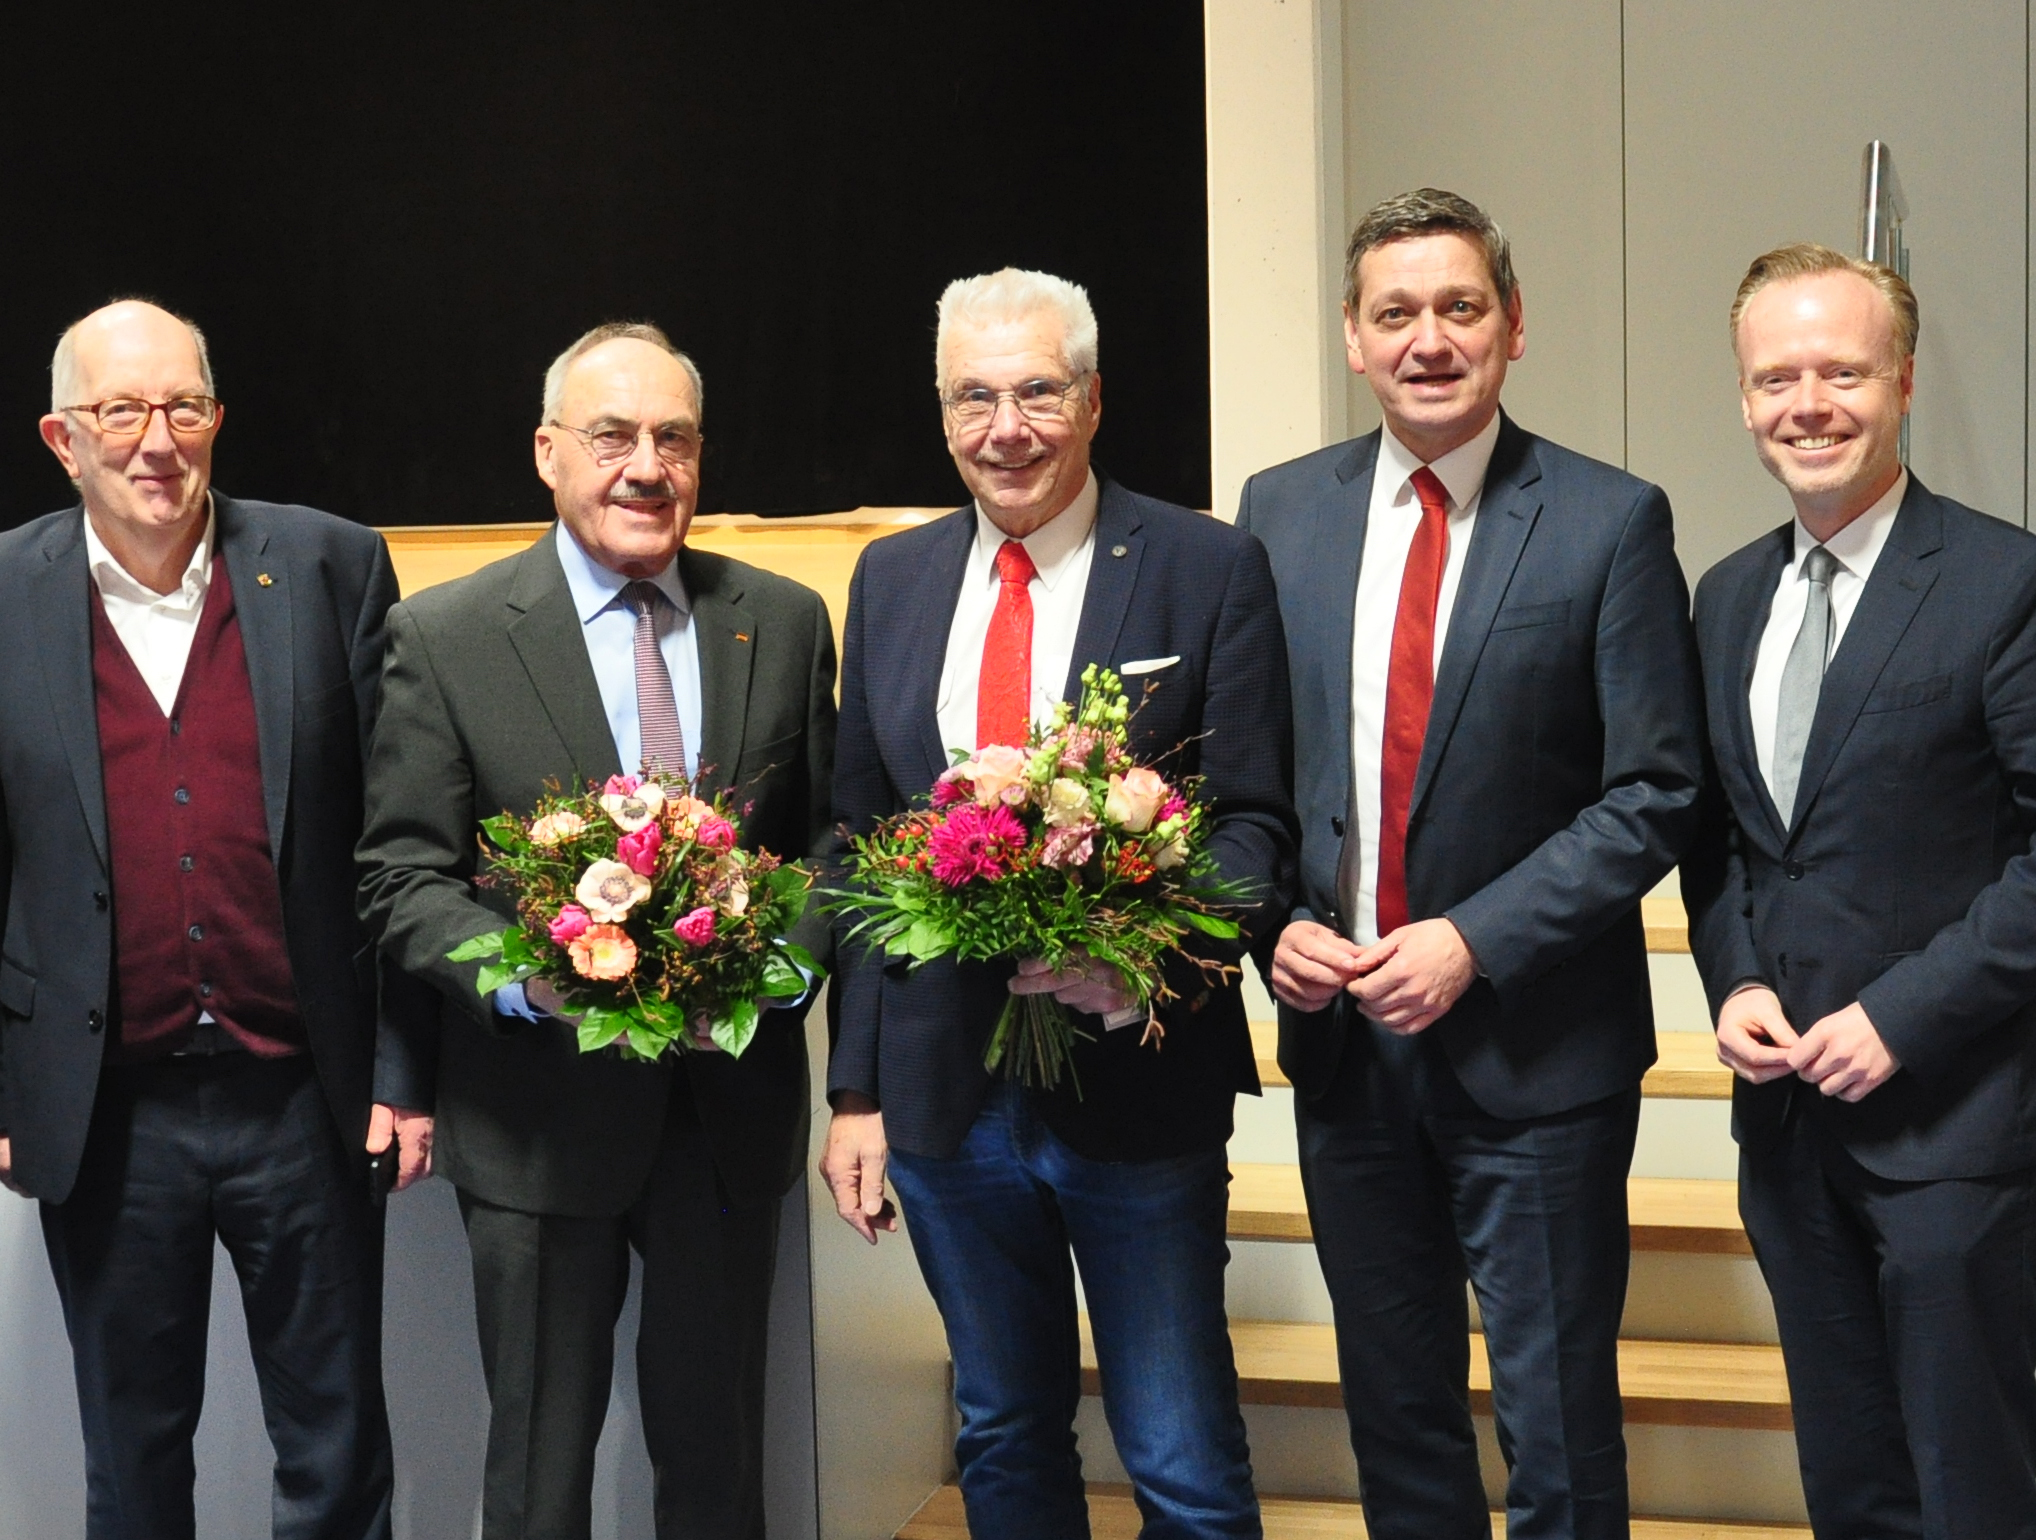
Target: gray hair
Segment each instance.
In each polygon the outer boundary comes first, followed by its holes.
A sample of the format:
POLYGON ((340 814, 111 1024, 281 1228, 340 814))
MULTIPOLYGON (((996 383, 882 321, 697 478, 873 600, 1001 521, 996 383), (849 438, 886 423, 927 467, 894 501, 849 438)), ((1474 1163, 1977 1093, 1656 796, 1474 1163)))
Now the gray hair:
POLYGON ((1089 298, 1083 286, 1045 272, 1009 268, 951 282, 939 300, 936 339, 936 389, 945 389, 945 347, 957 326, 983 326, 1025 319, 1044 310, 1052 310, 1063 321, 1062 364, 1076 376, 1092 373, 1098 365, 1098 327, 1089 298))
POLYGON ((56 413, 82 403, 77 398, 82 388, 77 357, 77 335, 81 326, 102 310, 123 303, 144 304, 160 311, 186 327, 196 351, 204 394, 216 395, 215 379, 204 334, 194 322, 141 296, 122 296, 68 326, 57 342, 51 362, 51 410, 56 413))
POLYGON ((1453 192, 1426 187, 1390 197, 1373 206, 1359 221, 1347 246, 1345 270, 1345 304, 1354 311, 1359 297, 1358 265, 1365 252, 1398 240, 1444 233, 1457 233, 1482 245, 1490 275, 1503 305, 1510 307, 1520 288, 1513 266, 1509 241, 1494 220, 1481 208, 1453 192))
POLYGON ((584 333, 553 360, 544 376, 541 421, 546 424, 557 423, 560 419, 565 378, 571 366, 585 354, 612 340, 629 339, 648 343, 678 361, 690 379, 695 397, 695 412, 704 417, 704 384, 700 371, 691 357, 678 348, 660 328, 648 322, 612 322, 603 324, 584 333))

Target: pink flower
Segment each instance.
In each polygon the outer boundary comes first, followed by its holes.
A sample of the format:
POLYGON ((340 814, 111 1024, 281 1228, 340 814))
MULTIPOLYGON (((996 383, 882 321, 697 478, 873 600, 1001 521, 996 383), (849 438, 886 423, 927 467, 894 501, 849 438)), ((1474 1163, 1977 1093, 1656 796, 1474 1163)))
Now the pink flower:
POLYGON ((694 909, 676 921, 673 927, 674 933, 683 941, 695 946, 706 945, 715 938, 715 913, 712 908, 703 906, 694 909))
POLYGON ((736 844, 736 831, 728 821, 718 816, 709 816, 702 820, 695 836, 696 842, 709 850, 724 851, 736 844))
POLYGON ((930 836, 927 847, 934 875, 947 886, 958 887, 976 878, 993 879, 1004 874, 1026 843, 1026 832, 1020 820, 1002 804, 987 809, 966 803, 953 809, 943 823, 930 836))
POLYGON ((662 833, 657 823, 651 821, 632 833, 622 836, 617 843, 617 858, 638 875, 647 878, 653 875, 658 854, 662 844, 662 833))
POLYGON ((1064 869, 1083 866, 1090 860, 1093 853, 1093 841, 1097 826, 1091 821, 1078 826, 1049 828, 1040 860, 1046 866, 1064 869))
POLYGON ((603 795, 614 796, 631 796, 640 789, 642 782, 639 777, 632 775, 615 775, 608 778, 603 788, 603 795))
POLYGON ((934 809, 943 809, 962 801, 971 799, 973 795, 973 784, 961 773, 964 767, 957 767, 944 773, 936 782, 932 790, 931 804, 934 809))
POLYGON ((569 949, 575 971, 587 978, 599 980, 616 980, 628 977, 636 965, 638 953, 635 943, 620 926, 611 924, 592 925, 571 943, 569 949))
POLYGON ((1069 732, 1064 742, 1059 761, 1060 768, 1070 771, 1085 770, 1097 744, 1097 735, 1093 729, 1085 727, 1076 727, 1069 732))
POLYGON ((578 905, 569 904, 564 906, 550 923, 548 929, 551 940, 558 945, 568 945, 586 932, 592 921, 587 911, 578 905))
POLYGON ((1157 773, 1146 767, 1135 767, 1119 775, 1110 775, 1103 813, 1110 822, 1131 833, 1141 833, 1150 827, 1161 805, 1171 794, 1171 789, 1157 773))
POLYGON ((1164 823, 1184 816, 1187 811, 1187 804, 1184 798, 1177 792, 1170 796, 1161 809, 1157 822, 1164 823))

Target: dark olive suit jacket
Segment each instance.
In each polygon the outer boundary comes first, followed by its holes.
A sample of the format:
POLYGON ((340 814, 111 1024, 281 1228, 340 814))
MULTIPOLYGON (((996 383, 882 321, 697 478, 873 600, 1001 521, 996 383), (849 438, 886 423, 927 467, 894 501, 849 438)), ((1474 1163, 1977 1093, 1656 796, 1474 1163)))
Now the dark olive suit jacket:
MULTIPOLYGON (((61 1202, 72 1189, 96 1097, 113 976, 113 919, 106 811, 92 666, 91 590, 81 508, 71 508, 0 535, 0 921, 0 1127, 12 1132, 16 1179, 44 1201, 61 1202)), ((267 826, 279 884, 292 978, 317 1074, 348 1148, 358 1150, 365 1136, 377 1031, 378 987, 373 947, 354 911, 354 845, 361 829, 363 758, 375 712, 387 613, 397 594, 386 545, 375 531, 308 508, 238 500, 215 493, 217 558, 230 576, 254 702, 267 826)), ((415 1025, 418 991, 391 986, 392 1030, 415 1025)))
MULTIPOLYGON (((489 1203, 526 1212, 601 1217, 620 1214, 637 1196, 654 1157, 676 1077, 688 1083, 726 1191, 739 1202, 768 1201, 788 1190, 803 1162, 810 1109, 802 1009, 771 1010, 740 1060, 713 1053, 643 1066, 607 1052, 583 1056, 567 1023, 503 1018, 475 988, 478 964, 448 962, 445 955, 471 937, 501 928, 512 907, 508 893, 475 887, 479 821, 505 810, 526 816, 550 781, 572 788, 622 771, 553 536, 522 553, 405 601, 392 612, 383 710, 370 756, 361 909, 388 956, 444 995, 438 1031, 405 1042, 378 1067, 377 1099, 436 1109, 439 1168, 459 1187, 489 1203)), ((701 765, 748 804, 743 841, 793 859, 824 853, 835 727, 833 638, 823 600, 804 586, 715 554, 685 549, 679 559, 697 633, 703 701, 701 765)), ((824 958, 828 926, 812 914, 796 938, 824 958)))

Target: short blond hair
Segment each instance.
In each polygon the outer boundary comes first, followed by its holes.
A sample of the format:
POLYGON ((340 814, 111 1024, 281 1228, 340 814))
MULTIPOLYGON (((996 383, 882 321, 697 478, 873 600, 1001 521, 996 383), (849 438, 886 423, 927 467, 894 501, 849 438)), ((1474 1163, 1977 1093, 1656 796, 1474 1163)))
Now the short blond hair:
POLYGON ((1905 278, 1887 266, 1856 258, 1819 243, 1799 242, 1776 247, 1753 260, 1737 291, 1728 317, 1728 331, 1736 352, 1738 329, 1746 309, 1755 295, 1772 284, 1834 272, 1854 274, 1876 289, 1888 304, 1899 363, 1914 355, 1919 329, 1919 309, 1916 294, 1905 278))

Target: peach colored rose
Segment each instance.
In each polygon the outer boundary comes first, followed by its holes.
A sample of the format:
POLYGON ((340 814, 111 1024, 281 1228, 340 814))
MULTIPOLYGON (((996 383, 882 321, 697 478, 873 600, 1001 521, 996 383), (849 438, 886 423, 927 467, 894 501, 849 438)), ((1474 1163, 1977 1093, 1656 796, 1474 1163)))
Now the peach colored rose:
POLYGON ((1104 817, 1128 832, 1140 833, 1147 829, 1171 792, 1163 778, 1149 768, 1135 767, 1122 774, 1110 776, 1104 808, 1104 817))
POLYGON ((989 745, 978 750, 973 760, 963 767, 972 784, 977 804, 987 807, 1006 799, 1004 795, 1009 787, 1020 786, 1028 767, 1028 757, 1022 749, 1004 745, 989 745))
POLYGON ((710 804, 688 794, 683 794, 666 800, 664 814, 676 836, 690 838, 703 820, 713 815, 713 809, 710 804))
POLYGON ((1070 829, 1091 822, 1093 815, 1091 797, 1086 787, 1071 778, 1061 777, 1053 780, 1047 790, 1043 815, 1045 823, 1053 828, 1070 829))
POLYGON ((545 846, 556 846, 582 833, 586 826, 585 818, 569 810, 559 810, 537 819, 530 827, 529 836, 533 843, 545 846))
POLYGON ((651 882, 621 862, 606 859, 593 862, 578 881, 574 893, 597 926, 623 921, 635 905, 651 895, 651 882))
POLYGON ((609 792, 599 797, 600 805, 614 823, 626 833, 634 833, 659 817, 664 807, 664 795, 661 787, 655 781, 643 783, 632 792, 609 792))
POLYGON ((628 977, 636 965, 638 953, 635 943, 619 925, 595 924, 570 943, 569 950, 574 969, 583 977, 596 980, 616 980, 628 977))

